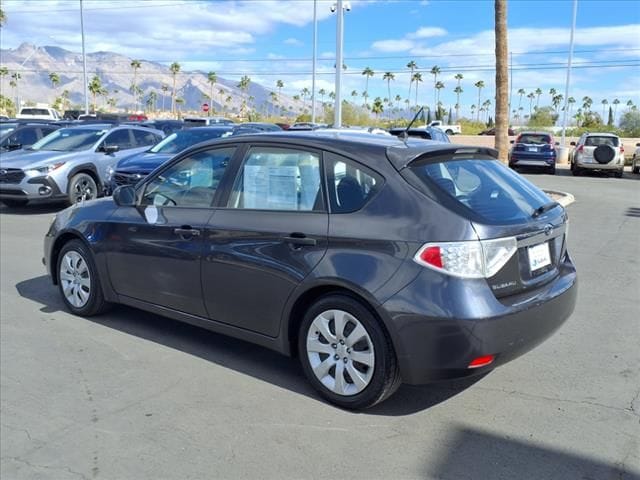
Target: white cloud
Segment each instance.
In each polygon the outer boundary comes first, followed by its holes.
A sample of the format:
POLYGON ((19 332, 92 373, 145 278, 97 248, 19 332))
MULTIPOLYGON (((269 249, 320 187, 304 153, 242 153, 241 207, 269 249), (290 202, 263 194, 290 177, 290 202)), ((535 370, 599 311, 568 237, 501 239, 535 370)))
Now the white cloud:
POLYGON ((416 46, 413 41, 404 39, 398 40, 389 39, 391 40, 382 40, 374 42, 371 47, 372 49, 383 52, 399 52, 406 51, 410 50, 416 46))
POLYGON ((298 46, 303 46, 304 44, 303 42, 295 38, 288 38, 282 42, 287 45, 298 46))
POLYGON ((438 27, 420 27, 416 32, 408 34, 406 38, 418 39, 436 37, 444 36, 447 35, 447 31, 445 29, 438 27))

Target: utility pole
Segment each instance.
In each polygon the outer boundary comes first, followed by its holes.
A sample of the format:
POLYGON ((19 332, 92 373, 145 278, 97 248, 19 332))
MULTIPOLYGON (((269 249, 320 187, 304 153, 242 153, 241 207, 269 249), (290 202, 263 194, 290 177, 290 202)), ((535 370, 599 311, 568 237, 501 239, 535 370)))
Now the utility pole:
POLYGON ((83 0, 79 0, 80 6, 80 17, 81 29, 82 47, 83 69, 84 98, 85 110, 85 114, 89 114, 88 84, 87 73, 87 69, 85 47, 84 23, 83 16, 83 0))
POLYGON ((335 6, 337 15, 336 42, 336 66, 335 89, 334 118, 333 128, 340 128, 342 124, 341 99, 341 86, 342 76, 343 54, 343 0, 338 0, 335 6))
POLYGON ((317 0, 314 0, 313 7, 313 54, 312 77, 312 86, 311 99, 312 105, 311 122, 314 123, 316 122, 316 70, 317 48, 317 0))
POLYGON ((572 26, 570 36, 570 43, 568 63, 566 80, 564 102, 564 107, 562 127, 562 134, 561 143, 562 147, 565 147, 566 133, 566 128, 568 116, 568 104, 569 92, 571 73, 574 44, 574 34, 576 25, 578 1, 574 0, 573 3, 573 15, 572 26))

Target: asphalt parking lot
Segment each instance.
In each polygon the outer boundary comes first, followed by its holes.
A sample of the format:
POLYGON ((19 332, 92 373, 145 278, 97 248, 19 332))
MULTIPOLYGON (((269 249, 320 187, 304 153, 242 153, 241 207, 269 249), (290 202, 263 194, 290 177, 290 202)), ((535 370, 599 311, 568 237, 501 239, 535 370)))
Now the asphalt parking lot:
POLYGON ((565 168, 555 176, 526 174, 539 187, 573 193, 576 200, 570 207, 570 250, 579 271, 579 296, 576 311, 561 330, 539 348, 479 379, 420 387, 402 387, 392 399, 363 413, 344 412, 321 401, 308 385, 297 363, 271 351, 130 308, 120 307, 103 316, 86 320, 67 314, 41 263, 43 235, 57 207, 30 207, 16 211, 0 206, 0 401, 0 476, 4 479, 282 479, 286 478, 439 479, 639 479, 640 471, 640 176, 627 173, 623 179, 594 176, 573 178, 565 168))

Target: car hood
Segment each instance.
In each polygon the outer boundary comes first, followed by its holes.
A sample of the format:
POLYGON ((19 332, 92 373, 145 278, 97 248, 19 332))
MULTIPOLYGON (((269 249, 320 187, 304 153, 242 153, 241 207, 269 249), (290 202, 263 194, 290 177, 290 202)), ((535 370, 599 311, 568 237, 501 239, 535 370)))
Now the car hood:
POLYGON ((13 152, 3 153, 0 159, 0 167, 5 168, 26 168, 52 162, 65 161, 72 158, 75 159, 84 152, 61 152, 40 150, 36 151, 30 150, 19 150, 13 152))
POLYGON ((126 157, 119 161, 115 169, 118 171, 129 172, 150 172, 174 156, 172 155, 174 154, 162 153, 143 152, 126 157))

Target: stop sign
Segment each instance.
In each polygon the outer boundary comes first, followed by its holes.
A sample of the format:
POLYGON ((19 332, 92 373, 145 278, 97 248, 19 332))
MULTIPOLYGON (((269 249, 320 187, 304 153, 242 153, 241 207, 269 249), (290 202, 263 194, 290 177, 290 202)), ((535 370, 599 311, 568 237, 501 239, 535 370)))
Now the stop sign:
POLYGON ((203 103, 202 106, 202 111, 207 112, 209 111, 209 105, 207 103, 203 103))

